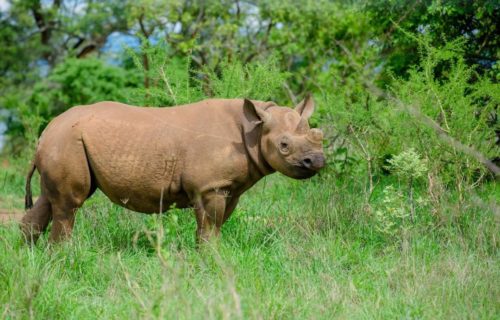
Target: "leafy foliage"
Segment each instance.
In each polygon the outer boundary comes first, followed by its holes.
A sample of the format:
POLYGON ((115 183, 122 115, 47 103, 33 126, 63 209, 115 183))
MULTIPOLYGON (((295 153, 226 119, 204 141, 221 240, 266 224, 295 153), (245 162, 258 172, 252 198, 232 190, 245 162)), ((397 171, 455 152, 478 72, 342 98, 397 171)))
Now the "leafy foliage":
MULTIPOLYGON (((444 132, 464 144, 472 146, 488 157, 492 158, 500 152, 495 140, 495 131, 499 124, 492 121, 495 116, 499 102, 500 92, 498 85, 491 83, 487 77, 478 75, 472 67, 467 67, 464 61, 462 47, 460 42, 451 42, 440 49, 429 46, 427 42, 423 40, 423 58, 420 66, 411 68, 409 80, 399 80, 394 83, 393 89, 404 103, 417 109, 425 117, 435 122, 439 127, 439 131, 420 125, 414 119, 408 119, 413 126, 418 126, 418 130, 409 130, 400 126, 396 127, 395 136, 399 138, 400 143, 412 141, 416 149, 428 159, 432 159, 431 163, 433 172, 439 171, 446 180, 453 179, 459 180, 466 179, 469 183, 475 176, 475 172, 485 170, 480 163, 457 151, 453 144, 445 143, 440 139, 440 132, 444 132)), ((403 119, 408 116, 402 115, 399 119, 403 119)))
POLYGON ((289 74, 280 71, 277 67, 275 60, 271 59, 265 62, 257 62, 244 65, 240 62, 229 63, 228 61, 223 62, 221 66, 221 75, 217 76, 215 72, 211 72, 208 77, 211 91, 214 97, 229 98, 250 98, 258 100, 267 100, 277 96, 277 94, 282 87, 285 80, 289 74))
POLYGON ((365 1, 365 9, 371 20, 378 36, 377 41, 381 48, 383 55, 387 57, 387 70, 400 75, 404 75, 412 65, 418 64, 420 57, 413 53, 418 49, 418 44, 407 37, 406 32, 422 34, 427 36, 431 44, 436 47, 442 47, 446 42, 461 38, 464 43, 464 60, 468 66, 478 65, 480 73, 488 73, 495 79, 498 75, 492 69, 498 58, 499 39, 495 35, 499 33, 497 21, 500 13, 500 7, 496 1, 485 0, 473 1, 392 1, 378 0, 378 1, 365 1))
POLYGON ((497 114, 499 87, 486 76, 477 74, 474 68, 465 66, 463 55, 463 42, 459 41, 450 42, 441 48, 432 47, 426 37, 413 37, 414 41, 418 41, 422 58, 421 63, 410 68, 408 79, 400 77, 395 78, 391 87, 392 99, 381 99, 378 92, 371 88, 366 89, 366 77, 364 73, 353 79, 354 88, 338 89, 324 96, 324 119, 330 119, 336 131, 348 138, 352 145, 351 151, 359 157, 373 161, 374 172, 383 172, 389 158, 393 155, 412 148, 423 156, 429 167, 430 174, 438 176, 446 183, 461 184, 473 184, 473 180, 487 173, 487 169, 476 159, 459 151, 454 144, 442 139, 442 135, 450 136, 463 145, 472 146, 491 160, 500 152, 495 136, 498 129, 497 114), (360 93, 352 97, 352 91, 360 93))
POLYGON ((137 105, 152 106, 169 106, 189 103, 206 97, 223 98, 250 98, 260 100, 268 100, 278 95, 288 74, 279 70, 275 60, 271 59, 265 62, 255 62, 244 65, 238 61, 231 62, 227 61, 222 63, 220 72, 206 68, 202 73, 194 74, 190 68, 191 57, 183 58, 172 57, 168 55, 168 51, 162 42, 155 45, 148 44, 143 49, 141 54, 129 50, 137 70, 147 77, 149 83, 148 87, 134 88, 127 91, 128 101, 137 105), (144 54, 148 62, 148 70, 144 65, 144 54))
POLYGON ((205 97, 200 84, 197 80, 192 77, 190 66, 190 58, 169 57, 165 45, 161 42, 156 45, 151 45, 144 40, 142 48, 142 53, 138 53, 129 48, 128 52, 131 56, 137 72, 147 79, 148 85, 130 89, 126 93, 128 102, 136 105, 149 106, 170 106, 184 104, 194 101, 200 100, 205 97), (147 67, 144 65, 147 60, 147 67))
POLYGON ((390 163, 390 169, 394 172, 399 176, 406 179, 414 179, 422 177, 426 173, 427 169, 426 163, 420 157, 415 151, 414 149, 409 149, 395 156, 391 159, 387 161, 390 163))
POLYGON ((408 228, 411 226, 409 222, 410 215, 410 211, 404 196, 401 192, 391 185, 390 185, 383 189, 382 199, 378 209, 376 209, 375 214, 376 226, 377 230, 389 238, 389 240, 394 240, 395 237, 398 240, 408 232, 408 228))
POLYGON ((36 107, 39 114, 47 119, 52 117, 66 110, 68 106, 89 104, 105 100, 123 101, 123 90, 132 87, 136 87, 140 81, 140 78, 132 72, 113 66, 107 65, 101 60, 95 58, 81 59, 69 58, 57 66, 49 76, 42 82, 35 85, 33 92, 27 103, 36 107))

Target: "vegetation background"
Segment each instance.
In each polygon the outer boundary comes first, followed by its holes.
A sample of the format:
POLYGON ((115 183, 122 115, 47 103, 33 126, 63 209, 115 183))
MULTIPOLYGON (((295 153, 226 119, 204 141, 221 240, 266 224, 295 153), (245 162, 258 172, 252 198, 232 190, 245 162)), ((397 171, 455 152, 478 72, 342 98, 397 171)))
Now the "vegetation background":
POLYGON ((146 216, 113 205, 100 193, 92 197, 79 212, 72 241, 49 247, 44 237, 34 248, 24 245, 16 223, 0 224, 0 318, 14 319, 131 318, 311 318, 316 319, 350 318, 461 318, 500 319, 499 198, 500 123, 498 117, 500 97, 499 35, 500 5, 498 1, 379 0, 341 1, 188 1, 1 0, 0 5, 0 124, 2 152, 0 171, 0 214, 4 219, 14 212, 22 212, 25 175, 40 132, 54 116, 75 105, 111 100, 144 106, 171 106, 210 97, 249 97, 292 106, 308 92, 313 92, 318 108, 311 125, 324 129, 328 166, 321 174, 308 181, 295 181, 276 174, 264 179, 246 194, 225 228, 219 247, 199 252, 194 243, 195 220, 189 210, 172 209, 169 214, 146 216))

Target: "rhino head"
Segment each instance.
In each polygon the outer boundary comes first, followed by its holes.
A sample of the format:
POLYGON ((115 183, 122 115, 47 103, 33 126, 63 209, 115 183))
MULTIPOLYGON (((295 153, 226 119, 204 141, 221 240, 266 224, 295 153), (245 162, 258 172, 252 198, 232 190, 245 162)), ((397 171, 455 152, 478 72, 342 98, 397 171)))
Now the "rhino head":
POLYGON ((314 110, 314 101, 309 95, 293 109, 269 104, 262 106, 256 106, 252 101, 244 99, 244 110, 246 119, 245 132, 247 144, 254 145, 260 149, 259 162, 265 161, 267 165, 271 167, 273 171, 277 171, 296 179, 305 179, 314 176, 319 170, 325 166, 325 160, 322 143, 324 133, 319 129, 310 129, 308 121, 314 110))

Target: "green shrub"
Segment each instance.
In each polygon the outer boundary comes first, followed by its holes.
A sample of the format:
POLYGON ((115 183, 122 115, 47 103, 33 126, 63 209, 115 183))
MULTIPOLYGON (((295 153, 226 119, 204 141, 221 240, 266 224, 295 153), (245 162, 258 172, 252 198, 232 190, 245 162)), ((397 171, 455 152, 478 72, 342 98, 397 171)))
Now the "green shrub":
POLYGON ((431 128, 420 119, 410 115, 411 110, 396 110, 395 105, 390 105, 395 109, 393 143, 400 146, 413 147, 428 160, 430 172, 440 177, 447 184, 451 184, 458 189, 465 189, 487 173, 487 169, 475 158, 460 151, 456 144, 441 139, 443 135, 451 137, 460 144, 471 147, 490 159, 500 154, 500 149, 495 140, 495 130, 498 130, 498 123, 494 124, 492 120, 497 113, 496 109, 500 101, 500 87, 492 82, 486 77, 475 73, 474 68, 466 65, 463 58, 462 43, 458 41, 447 43, 443 48, 435 48, 428 45, 425 38, 420 38, 422 60, 421 64, 412 68, 408 80, 396 79, 392 91, 405 105, 421 114, 425 121, 432 120, 440 129, 431 128))
POLYGON ((49 119, 73 106, 93 103, 106 100, 111 101, 124 101, 123 90, 132 87, 137 87, 139 84, 139 78, 132 72, 119 67, 109 65, 97 58, 89 58, 83 59, 69 58, 55 67, 45 80, 35 86, 31 95, 27 103, 31 110, 36 110, 38 114, 46 119, 49 119))
MULTIPOLYGON (((353 157, 359 161, 351 161, 351 165, 361 165, 375 181, 384 173, 387 162, 393 155, 409 149, 415 150, 427 163, 429 173, 431 178, 447 187, 463 191, 478 183, 488 175, 488 170, 476 157, 462 152, 458 145, 470 147, 476 150, 487 158, 491 159, 500 154, 500 147, 496 143, 495 132, 499 126, 496 109, 500 101, 500 87, 490 81, 487 77, 476 73, 473 67, 468 67, 463 60, 462 41, 449 42, 444 46, 439 48, 431 47, 425 37, 413 39, 420 42, 421 63, 410 70, 408 79, 395 78, 390 88, 390 97, 382 95, 378 89, 374 89, 371 80, 376 74, 367 73, 361 70, 350 78, 351 87, 336 87, 329 93, 325 93, 321 99, 322 126, 330 128, 336 138, 335 145, 347 148, 347 155, 353 157), (429 123, 435 124, 439 129, 433 128, 429 123)), ((338 75, 332 74, 333 79, 338 75)))
POLYGON ((170 106, 190 103, 206 98, 249 98, 259 100, 269 100, 278 95, 288 74, 279 70, 275 60, 271 59, 264 62, 255 62, 244 64, 238 61, 230 62, 226 60, 215 70, 208 68, 197 73, 193 72, 190 68, 191 61, 189 55, 185 58, 172 58, 165 44, 161 42, 154 45, 144 43, 141 52, 129 51, 137 69, 148 82, 148 87, 132 88, 126 91, 127 101, 136 105, 149 106, 170 106), (147 69, 144 65, 147 60, 147 69))
POLYGON ((382 199, 380 204, 375 211, 375 218, 377 230, 386 236, 399 238, 410 226, 409 220, 410 216, 410 211, 402 191, 397 190, 394 186, 390 185, 385 187, 382 193, 382 199))
POLYGON ((230 62, 226 60, 220 66, 221 71, 219 77, 215 71, 209 71, 208 76, 209 87, 213 96, 223 98, 248 98, 258 100, 269 100, 276 96, 281 90, 285 81, 289 74, 278 69, 276 61, 272 58, 262 62, 256 62, 243 65, 240 61, 230 62))
POLYGON ((201 84, 194 76, 191 72, 190 67, 191 61, 189 57, 172 57, 169 53, 168 48, 164 42, 160 42, 154 45, 143 39, 140 51, 135 51, 129 48, 127 52, 132 59, 137 73, 143 81, 143 85, 137 88, 131 88, 126 91, 127 102, 135 105, 144 106, 169 106, 185 104, 205 98, 201 84))

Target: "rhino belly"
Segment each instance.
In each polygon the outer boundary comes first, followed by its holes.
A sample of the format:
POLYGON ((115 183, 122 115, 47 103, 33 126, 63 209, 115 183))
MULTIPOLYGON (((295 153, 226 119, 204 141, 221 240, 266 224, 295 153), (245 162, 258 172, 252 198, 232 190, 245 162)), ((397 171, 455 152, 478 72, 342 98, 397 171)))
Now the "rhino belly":
POLYGON ((94 126, 92 131, 86 130, 82 135, 88 160, 92 173, 98 187, 115 203, 135 211, 149 213, 155 213, 166 210, 175 203, 176 207, 182 208, 189 206, 189 198, 180 186, 182 166, 182 158, 173 141, 160 137, 161 134, 150 128, 141 127, 133 124, 121 123, 117 126, 110 122, 100 126, 94 126))

